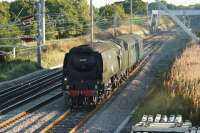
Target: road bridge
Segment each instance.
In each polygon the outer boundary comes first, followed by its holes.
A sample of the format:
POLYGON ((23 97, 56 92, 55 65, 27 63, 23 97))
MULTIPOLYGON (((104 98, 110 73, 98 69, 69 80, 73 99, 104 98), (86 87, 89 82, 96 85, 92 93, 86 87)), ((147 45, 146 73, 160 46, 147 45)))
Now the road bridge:
POLYGON ((200 16, 200 10, 170 10, 166 8, 168 7, 165 7, 165 6, 161 4, 161 6, 165 9, 163 10, 152 10, 151 19, 150 24, 154 32, 155 31, 157 30, 160 23, 160 16, 168 16, 172 18, 176 24, 180 26, 193 40, 198 40, 198 39, 195 34, 192 33, 191 24, 191 17, 194 16, 200 16), (182 16, 183 21, 181 21, 178 17, 182 16))
MULTIPOLYGON (((199 16, 200 14, 200 10, 169 10, 170 12, 171 13, 177 16, 199 16)), ((167 12, 163 10, 152 10, 152 15, 162 15, 169 16, 170 15, 169 12, 167 12)))

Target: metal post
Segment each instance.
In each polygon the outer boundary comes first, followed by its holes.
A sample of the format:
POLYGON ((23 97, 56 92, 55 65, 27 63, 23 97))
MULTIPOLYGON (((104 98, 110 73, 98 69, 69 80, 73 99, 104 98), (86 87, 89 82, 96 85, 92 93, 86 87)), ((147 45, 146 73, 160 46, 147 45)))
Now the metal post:
POLYGON ((37 26, 38 30, 37 41, 37 61, 39 66, 41 67, 42 64, 41 63, 42 45, 43 46, 45 42, 45 16, 44 18, 45 14, 45 3, 44 5, 45 1, 43 0, 39 0, 39 2, 37 4, 37 9, 38 7, 37 14, 37 26))
POLYGON ((93 28, 94 24, 93 19, 93 0, 90 0, 90 10, 91 24, 91 43, 93 47, 94 34, 93 28))
POLYGON ((40 0, 41 6, 41 22, 42 36, 42 45, 45 45, 45 0, 40 0))
POLYGON ((147 12, 147 17, 149 17, 149 1, 147 0, 147 10, 146 8, 147 12))
POLYGON ((41 63, 42 46, 45 44, 45 0, 39 0, 37 7, 38 8, 37 13, 37 23, 38 27, 37 25, 38 30, 37 41, 37 61, 39 66, 43 65, 41 63))
POLYGON ((148 0, 147 1, 147 8, 146 6, 147 13, 147 17, 149 17, 149 4, 148 0))
POLYGON ((13 57, 15 60, 16 56, 16 47, 13 47, 13 57))
POLYGON ((130 0, 130 16, 131 14, 130 19, 130 33, 132 33, 132 28, 133 14, 133 2, 134 1, 130 0))
POLYGON ((151 20, 148 19, 150 19, 149 12, 149 4, 148 0, 147 0, 147 4, 146 8, 147 12, 147 22, 148 26, 151 26, 151 20))
POLYGON ((117 35, 116 31, 117 25, 117 13, 115 12, 113 19, 115 19, 113 21, 113 25, 114 29, 113 27, 114 31, 114 37, 118 36, 117 35))

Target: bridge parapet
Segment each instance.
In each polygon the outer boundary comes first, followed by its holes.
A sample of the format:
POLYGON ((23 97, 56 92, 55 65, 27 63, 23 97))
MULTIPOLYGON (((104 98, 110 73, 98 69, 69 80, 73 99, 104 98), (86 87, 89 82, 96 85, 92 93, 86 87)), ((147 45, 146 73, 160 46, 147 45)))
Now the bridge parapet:
POLYGON ((144 115, 142 118, 141 122, 138 123, 132 126, 132 130, 131 133, 142 133, 140 132, 146 133, 150 132, 150 133, 154 132, 158 133, 200 133, 200 127, 192 127, 192 123, 188 120, 187 119, 184 123, 181 115, 174 116, 176 115, 170 115, 169 119, 166 115, 163 115, 157 114, 154 120, 152 115, 144 115))

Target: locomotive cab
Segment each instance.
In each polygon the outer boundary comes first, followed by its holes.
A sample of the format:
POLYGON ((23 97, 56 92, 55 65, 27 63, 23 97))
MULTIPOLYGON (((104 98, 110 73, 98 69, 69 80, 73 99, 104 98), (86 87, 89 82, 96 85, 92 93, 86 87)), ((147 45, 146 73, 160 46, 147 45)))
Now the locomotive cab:
POLYGON ((83 105, 84 103, 88 103, 95 104, 96 100, 97 93, 98 93, 97 89, 99 90, 101 87, 102 76, 103 66, 101 55, 97 52, 91 49, 92 48, 86 45, 81 46, 76 48, 73 48, 69 53, 65 55, 65 57, 63 69, 64 84, 63 89, 66 94, 65 95, 69 96, 70 101, 66 101, 68 102, 72 105, 83 105), (72 99, 76 97, 77 101, 72 99))

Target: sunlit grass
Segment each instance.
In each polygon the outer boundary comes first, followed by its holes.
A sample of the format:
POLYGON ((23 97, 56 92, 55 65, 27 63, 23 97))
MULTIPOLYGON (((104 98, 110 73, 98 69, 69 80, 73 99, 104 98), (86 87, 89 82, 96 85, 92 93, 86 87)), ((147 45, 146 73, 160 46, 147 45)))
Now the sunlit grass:
POLYGON ((170 92, 175 95, 181 95, 184 97, 188 97, 192 100, 193 106, 198 108, 200 105, 200 46, 193 42, 184 52, 181 56, 177 58, 171 70, 167 80, 165 81, 165 85, 169 92, 170 92))
POLYGON ((31 72, 33 72, 39 69, 39 68, 36 63, 32 62, 29 60, 23 60, 19 59, 14 61, 12 60, 10 60, 4 63, 0 63, 0 70, 1 68, 0 75, 0 81, 8 80, 13 79, 20 76, 27 74, 31 72))
MULTIPOLYGON (((8 80, 16 78, 37 70, 41 68, 38 67, 36 60, 37 62, 36 50, 33 50, 28 53, 24 54, 17 53, 17 58, 15 59, 14 60, 12 56, 8 58, 6 62, 1 62, 0 65, 0 81, 8 80)), ((70 39, 68 40, 62 41, 64 40, 53 42, 52 41, 50 45, 43 49, 42 56, 42 68, 49 69, 47 68, 51 67, 62 64, 63 62, 65 53, 66 53, 72 48, 79 45, 86 43, 88 40, 88 38, 86 37, 78 37, 71 40, 70 39)))
POLYGON ((200 86, 200 46, 192 42, 188 46, 179 57, 177 57, 171 67, 165 70, 162 67, 158 69, 160 72, 156 76, 156 81, 155 79, 149 88, 151 91, 142 102, 134 115, 134 122, 139 122, 144 114, 150 114, 155 115, 159 113, 168 115, 173 114, 181 114, 186 119, 192 120, 194 125, 199 125, 200 123, 200 86))

